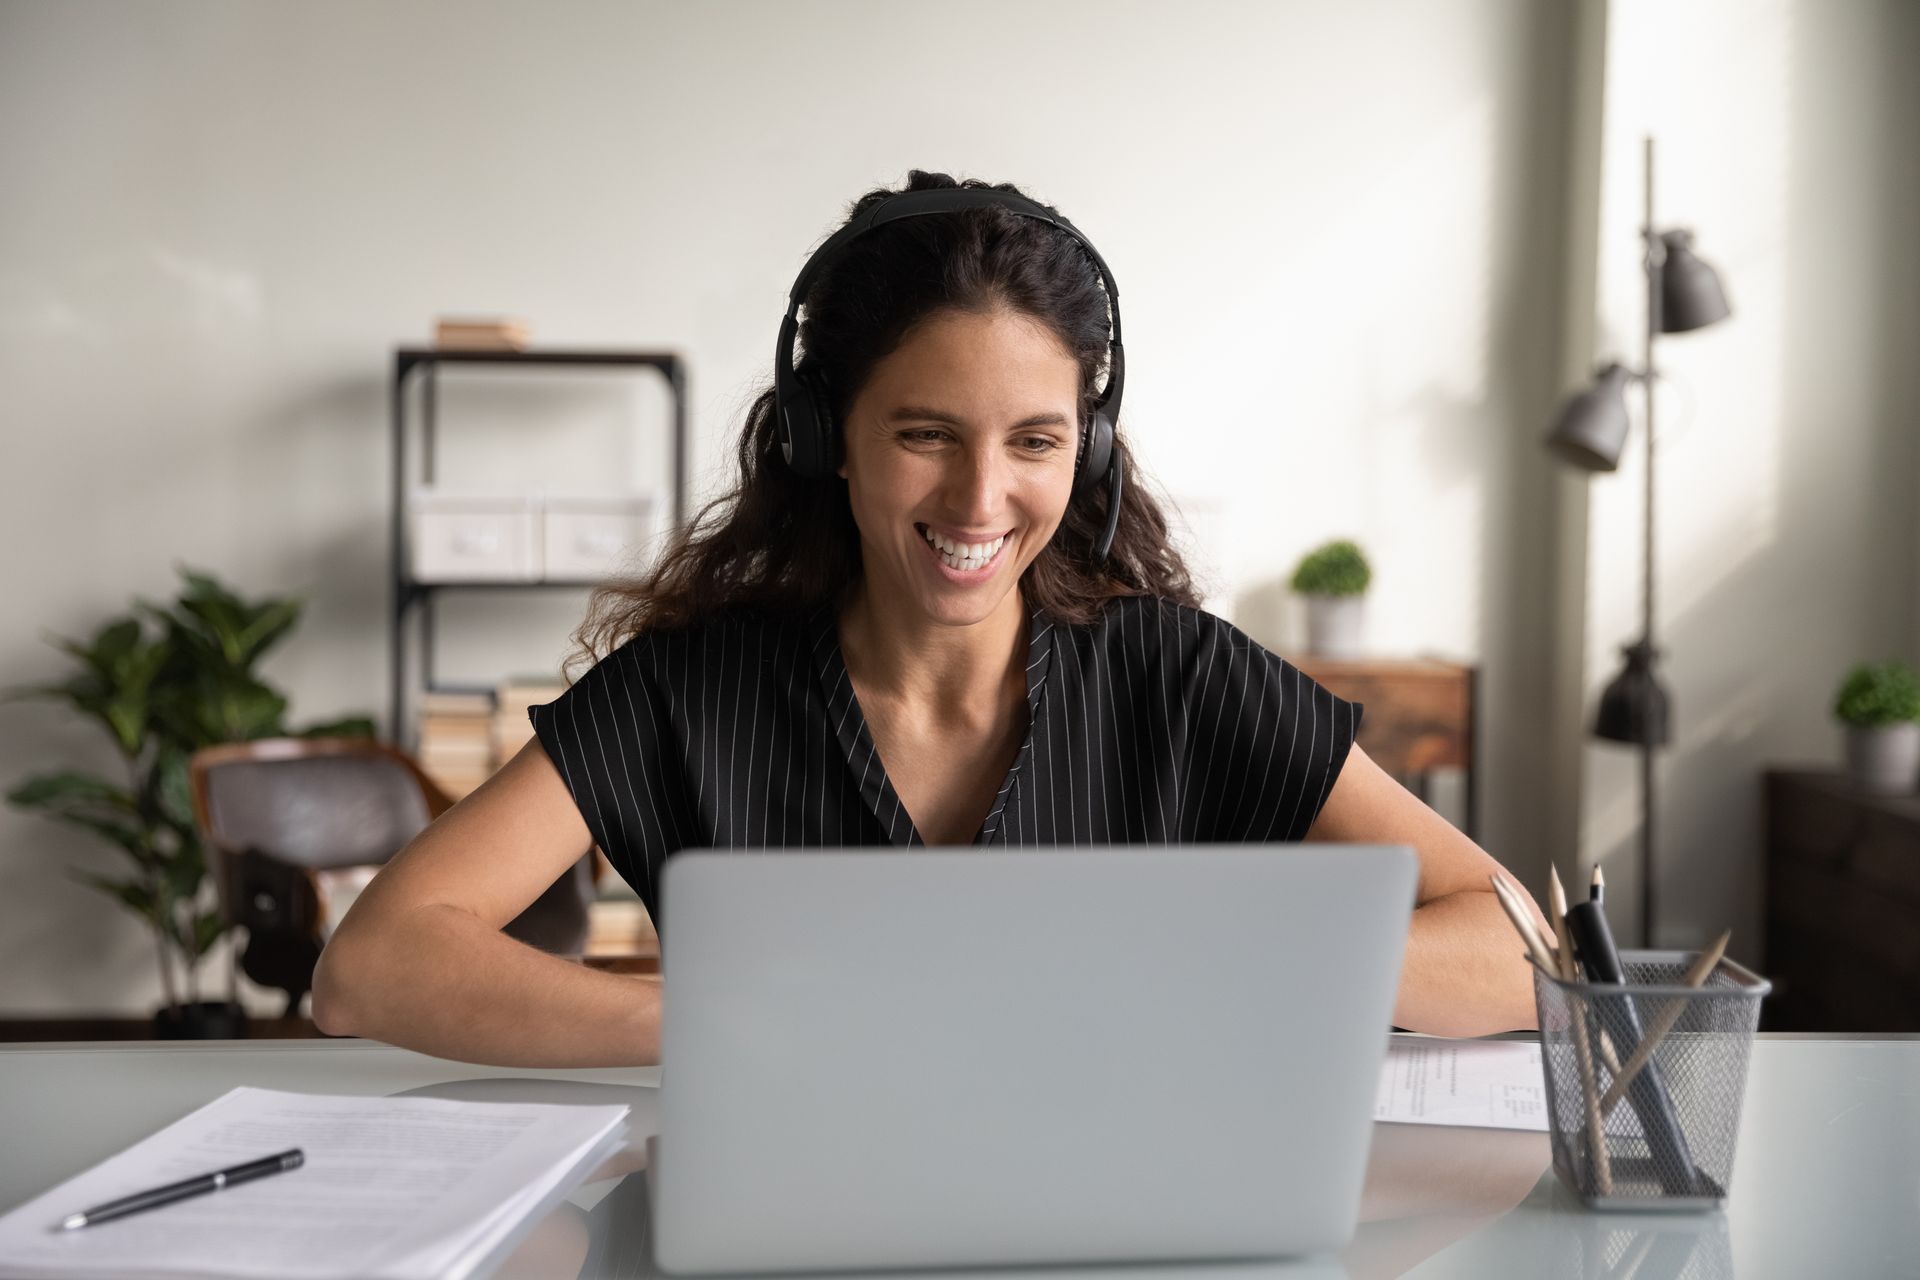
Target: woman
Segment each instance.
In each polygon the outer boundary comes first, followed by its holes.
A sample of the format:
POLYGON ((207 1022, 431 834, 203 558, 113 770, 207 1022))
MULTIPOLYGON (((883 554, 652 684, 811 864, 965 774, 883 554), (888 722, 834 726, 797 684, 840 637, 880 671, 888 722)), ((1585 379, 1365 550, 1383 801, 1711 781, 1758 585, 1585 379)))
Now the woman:
POLYGON ((600 589, 575 640, 594 663, 555 703, 531 710, 537 738, 390 862, 336 930, 315 977, 314 1019, 326 1031, 369 1036, 451 1058, 511 1065, 603 1065, 657 1061, 660 982, 598 972, 531 950, 499 929, 595 843, 660 919, 656 888, 664 857, 686 846, 992 845, 1311 840, 1410 844, 1422 869, 1394 1022, 1438 1034, 1477 1034, 1535 1025, 1529 973, 1487 882, 1495 861, 1384 774, 1353 742, 1362 707, 1339 699, 1225 622, 1200 610, 1158 503, 1126 478, 1132 457, 1116 426, 1125 363, 1106 265, 1077 231, 1012 188, 913 171, 906 192, 974 192, 896 200, 888 189, 869 192, 799 277, 783 327, 775 385, 752 404, 740 442, 738 487, 706 508, 642 582, 600 589))

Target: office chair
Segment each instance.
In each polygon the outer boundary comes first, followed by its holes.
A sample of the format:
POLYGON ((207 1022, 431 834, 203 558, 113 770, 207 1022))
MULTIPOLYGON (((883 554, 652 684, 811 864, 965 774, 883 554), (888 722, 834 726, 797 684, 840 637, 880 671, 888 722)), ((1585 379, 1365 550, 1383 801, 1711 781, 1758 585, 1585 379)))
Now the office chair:
MULTIPOLYGON (((208 850, 223 917, 248 933, 238 966, 255 982, 287 992, 286 1016, 294 1016, 310 988, 315 966, 332 927, 324 878, 385 863, 454 802, 409 755, 374 740, 358 738, 273 738, 217 745, 195 752, 188 764, 194 815, 208 850)), ((599 860, 591 850, 504 929, 510 936, 554 954, 581 954, 588 935, 588 909, 599 874, 599 860)))

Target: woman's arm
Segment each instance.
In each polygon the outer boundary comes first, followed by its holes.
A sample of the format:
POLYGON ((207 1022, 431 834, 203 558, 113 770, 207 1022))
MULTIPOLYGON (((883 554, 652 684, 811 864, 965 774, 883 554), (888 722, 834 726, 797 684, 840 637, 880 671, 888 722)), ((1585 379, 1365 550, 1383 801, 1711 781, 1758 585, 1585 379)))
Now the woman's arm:
MULTIPOLYGON (((1473 1036, 1538 1026, 1531 978, 1522 943, 1492 892, 1488 877, 1503 870, 1493 858, 1387 774, 1356 745, 1352 747, 1327 800, 1306 838, 1311 841, 1410 845, 1420 861, 1416 901, 1393 1021, 1402 1028, 1448 1036, 1473 1036)), ((1529 894, 1523 894, 1538 926, 1551 938, 1553 930, 1529 894)))
POLYGON ((316 1025, 330 1033, 369 1037, 449 1059, 505 1066, 609 1066, 657 1063, 661 988, 658 978, 600 972, 540 951, 502 933, 502 928, 571 866, 594 840, 537 738, 477 789, 439 817, 381 870, 334 931, 315 971, 312 1008, 316 1025))

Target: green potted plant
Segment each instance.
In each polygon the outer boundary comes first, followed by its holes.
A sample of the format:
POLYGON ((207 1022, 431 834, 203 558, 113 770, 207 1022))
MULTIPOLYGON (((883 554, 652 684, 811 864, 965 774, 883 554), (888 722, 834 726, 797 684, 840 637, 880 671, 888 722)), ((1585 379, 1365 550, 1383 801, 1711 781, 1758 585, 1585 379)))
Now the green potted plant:
MULTIPOLYGON (((77 660, 78 670, 59 683, 17 687, 0 692, 0 700, 56 698, 105 729, 121 761, 117 776, 103 777, 70 768, 41 773, 16 784, 5 797, 13 805, 91 832, 117 847, 132 866, 121 877, 77 870, 72 875, 133 911, 154 934, 165 1006, 155 1014, 155 1033, 165 1038, 241 1035, 245 1016, 235 1001, 202 1001, 198 976, 201 960, 227 930, 207 880, 207 861, 189 796, 187 761, 200 748, 225 742, 288 735, 283 720, 287 699, 253 673, 254 666, 295 624, 305 603, 299 597, 243 601, 209 576, 178 566, 186 585, 170 607, 136 599, 134 612, 105 621, 86 644, 57 635, 49 640, 77 660)), ((374 736, 370 718, 354 717, 302 730, 292 736, 374 736)))
POLYGON ((1361 549, 1352 540, 1339 539, 1321 545, 1302 557, 1291 580, 1292 589, 1306 598, 1308 609, 1308 650, 1316 655, 1333 658, 1358 656, 1362 645, 1364 594, 1370 582, 1371 569, 1361 549))
POLYGON ((1833 712, 1846 728, 1845 750, 1848 773, 1860 788, 1882 793, 1912 793, 1916 787, 1916 776, 1920 771, 1920 677, 1903 661, 1858 663, 1840 685, 1833 712))

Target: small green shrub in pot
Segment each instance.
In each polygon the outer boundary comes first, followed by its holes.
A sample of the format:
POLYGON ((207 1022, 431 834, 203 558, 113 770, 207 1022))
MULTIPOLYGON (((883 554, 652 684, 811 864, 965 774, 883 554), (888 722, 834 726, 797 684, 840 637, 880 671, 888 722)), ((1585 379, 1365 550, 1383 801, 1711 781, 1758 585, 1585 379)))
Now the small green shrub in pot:
POLYGON ((1879 793, 1897 794, 1913 792, 1920 769, 1920 678, 1908 664, 1896 661, 1858 663, 1845 677, 1834 699, 1833 713, 1846 728, 1845 748, 1848 772, 1858 786, 1879 793))
POLYGON ((1308 553, 1298 564, 1292 580, 1292 589, 1303 595, 1341 597, 1362 595, 1370 583, 1371 569, 1363 553, 1354 541, 1342 539, 1329 542, 1308 553))
POLYGON ((1308 649, 1316 655, 1336 658, 1358 656, 1362 648, 1363 598, 1371 579, 1371 569, 1362 550, 1352 540, 1338 539, 1319 546, 1301 558, 1290 583, 1294 591, 1306 597, 1308 609, 1308 649))

